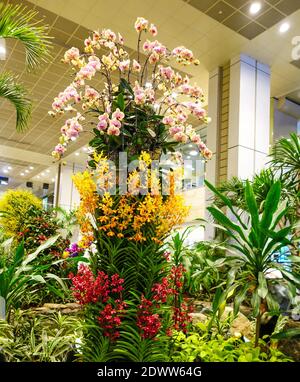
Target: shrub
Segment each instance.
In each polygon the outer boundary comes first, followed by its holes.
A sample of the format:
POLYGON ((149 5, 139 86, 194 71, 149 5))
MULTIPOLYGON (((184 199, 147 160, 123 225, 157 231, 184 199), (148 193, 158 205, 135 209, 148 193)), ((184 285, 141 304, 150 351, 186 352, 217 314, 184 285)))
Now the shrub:
POLYGON ((4 232, 8 236, 16 236, 19 232, 23 230, 23 226, 26 219, 31 209, 34 208, 42 211, 42 203, 40 199, 39 199, 29 191, 21 190, 9 190, 5 192, 0 201, 0 224, 4 232))
POLYGON ((176 332, 173 337, 174 341, 174 351, 171 357, 171 360, 177 362, 262 362, 291 362, 292 360, 287 357, 277 349, 267 346, 263 340, 259 341, 259 347, 255 347, 253 342, 244 342, 241 338, 233 337, 226 338, 223 336, 218 334, 212 338, 207 331, 203 331, 200 329, 206 329, 203 324, 199 323, 196 328, 196 331, 187 336, 180 332, 176 332))

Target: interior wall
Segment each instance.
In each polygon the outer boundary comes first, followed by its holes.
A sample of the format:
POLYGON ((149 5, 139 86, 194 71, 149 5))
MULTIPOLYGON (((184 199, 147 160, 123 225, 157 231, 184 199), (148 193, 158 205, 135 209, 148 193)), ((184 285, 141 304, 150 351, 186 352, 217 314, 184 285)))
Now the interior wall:
MULTIPOLYGON (((274 137, 273 135, 274 141, 275 141, 283 137, 287 137, 292 133, 297 133, 298 119, 277 109, 275 109, 274 114, 274 137)), ((300 105, 299 108, 300 110, 300 105)))

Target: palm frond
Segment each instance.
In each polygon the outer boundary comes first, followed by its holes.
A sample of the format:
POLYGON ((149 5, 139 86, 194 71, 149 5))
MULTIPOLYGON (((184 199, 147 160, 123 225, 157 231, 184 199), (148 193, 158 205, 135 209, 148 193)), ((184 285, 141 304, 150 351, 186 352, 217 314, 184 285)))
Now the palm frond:
POLYGON ((282 138, 276 143, 272 149, 271 154, 272 159, 271 159, 270 163, 274 166, 276 170, 280 171, 285 179, 290 181, 291 186, 297 186, 299 182, 300 166, 300 138, 298 134, 292 133, 289 138, 282 138))
POLYGON ((25 48, 26 58, 26 63, 29 69, 32 69, 44 61, 45 62, 49 58, 50 38, 47 33, 48 27, 49 26, 41 24, 41 21, 36 21, 36 17, 39 13, 20 4, 18 5, 0 3, 0 37, 5 38, 13 38, 22 42, 25 48))
POLYGON ((24 131, 28 125, 28 121, 31 115, 32 103, 28 97, 27 99, 27 90, 20 84, 15 81, 14 76, 8 72, 0 73, 0 97, 4 98, 11 102, 14 106, 16 110, 16 128, 18 132, 24 131))

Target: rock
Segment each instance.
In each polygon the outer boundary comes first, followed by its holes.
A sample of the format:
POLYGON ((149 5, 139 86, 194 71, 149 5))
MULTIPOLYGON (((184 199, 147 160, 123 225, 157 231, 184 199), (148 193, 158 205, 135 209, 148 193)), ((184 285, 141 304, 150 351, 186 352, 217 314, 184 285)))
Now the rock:
POLYGON ((63 306, 70 308, 71 309, 81 309, 81 305, 76 303, 68 303, 63 306))
POLYGON ((52 303, 45 303, 44 306, 45 307, 49 309, 61 309, 65 307, 66 306, 62 304, 52 303))
POLYGON ((203 323, 207 321, 208 319, 208 317, 202 313, 198 312, 194 313, 191 313, 192 321, 193 324, 197 324, 199 322, 203 323))

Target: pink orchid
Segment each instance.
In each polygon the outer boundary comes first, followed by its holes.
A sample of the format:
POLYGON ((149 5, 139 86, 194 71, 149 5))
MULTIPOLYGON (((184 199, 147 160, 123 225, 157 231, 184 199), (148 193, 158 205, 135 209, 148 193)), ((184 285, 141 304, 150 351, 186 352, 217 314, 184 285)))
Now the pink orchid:
POLYGON ((138 17, 135 23, 135 25, 134 25, 137 32, 141 32, 143 30, 147 30, 148 28, 148 20, 146 20, 146 19, 142 17, 138 17))
POLYGON ((70 61, 79 59, 80 55, 79 49, 74 47, 71 48, 65 52, 64 57, 64 61, 66 62, 70 62, 70 61))
POLYGON ((154 36, 156 36, 158 32, 156 26, 153 24, 151 24, 149 30, 150 33, 154 36))
POLYGON ((141 68, 141 65, 134 59, 132 63, 132 66, 133 72, 140 72, 141 68))
POLYGON ((63 154, 66 150, 65 146, 61 145, 63 144, 58 144, 57 146, 56 144, 54 151, 59 154, 63 154))
POLYGON ((112 118, 115 119, 119 120, 117 121, 122 121, 124 119, 125 115, 123 112, 122 113, 118 107, 115 112, 112 114, 112 118))
POLYGON ((121 127, 121 123, 120 121, 116 119, 112 119, 110 122, 110 127, 114 127, 120 129, 121 127))
POLYGON ((108 125, 108 122, 107 121, 103 119, 102 121, 101 119, 97 125, 97 129, 101 131, 106 130, 108 125))
POLYGON ((130 61, 128 58, 127 60, 121 61, 119 63, 119 68, 122 72, 127 71, 129 70, 130 62, 130 61))
POLYGON ((110 135, 119 136, 120 134, 120 129, 112 125, 110 125, 107 131, 107 134, 110 135))
POLYGON ((177 133, 172 137, 176 140, 174 141, 178 141, 177 142, 185 143, 189 140, 188 139, 187 135, 182 132, 179 132, 177 133))

